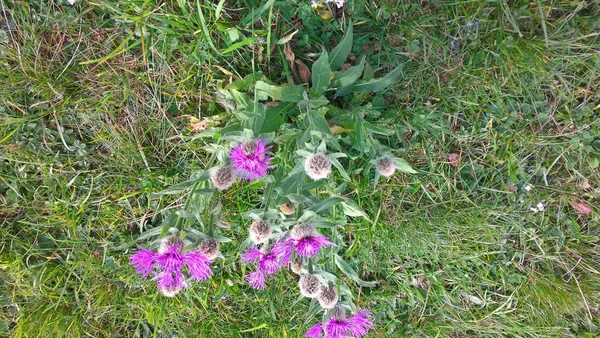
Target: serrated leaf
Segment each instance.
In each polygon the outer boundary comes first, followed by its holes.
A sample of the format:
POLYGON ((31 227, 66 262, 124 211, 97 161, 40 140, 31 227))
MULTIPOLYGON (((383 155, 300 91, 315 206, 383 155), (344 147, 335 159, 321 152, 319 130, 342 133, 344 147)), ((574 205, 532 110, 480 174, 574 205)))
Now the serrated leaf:
POLYGON ((268 84, 262 81, 257 81, 255 85, 256 91, 265 93, 267 95, 272 99, 276 101, 291 102, 300 102, 303 98, 304 87, 299 85, 297 86, 277 86, 268 84))
POLYGON ((366 287, 375 287, 377 282, 370 282, 362 280, 358 275, 346 261, 341 257, 337 254, 334 254, 336 266, 348 277, 354 281, 361 286, 366 287))
POLYGON ((360 61, 356 66, 353 66, 344 71, 340 72, 334 77, 333 82, 334 87, 338 88, 338 91, 342 89, 350 86, 358 80, 362 74, 365 66, 365 57, 363 56, 360 61))
POLYGON ((329 58, 327 53, 324 49, 319 58, 312 66, 312 91, 316 96, 320 96, 324 94, 328 87, 330 82, 331 70, 329 63, 329 58))
POLYGON ((331 51, 330 58, 330 66, 332 70, 338 69, 342 66, 344 62, 348 57, 351 51, 352 46, 353 42, 353 27, 352 22, 350 22, 346 33, 338 45, 331 51))

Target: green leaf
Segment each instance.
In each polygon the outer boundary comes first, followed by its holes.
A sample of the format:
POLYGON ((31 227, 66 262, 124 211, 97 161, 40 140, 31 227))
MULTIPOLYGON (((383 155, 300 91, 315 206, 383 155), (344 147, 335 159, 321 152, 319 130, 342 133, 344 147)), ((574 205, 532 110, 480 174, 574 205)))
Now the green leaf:
POLYGON ((375 287, 377 282, 368 282, 361 279, 358 275, 346 261, 341 257, 337 254, 334 254, 336 266, 348 277, 354 281, 361 286, 366 287, 375 287))
POLYGON ((280 86, 270 85, 262 81, 257 81, 255 85, 256 91, 261 91, 265 93, 272 99, 278 101, 288 102, 292 102, 296 103, 303 100, 303 92, 305 91, 304 87, 299 85, 295 86, 280 86))
POLYGON ((369 218, 365 212, 353 201, 348 199, 344 200, 346 201, 341 202, 344 214, 347 216, 352 217, 362 217, 368 220, 369 220, 369 218))
POLYGON ((274 0, 268 0, 263 6, 259 8, 254 10, 243 18, 241 22, 243 26, 247 26, 250 24, 255 22, 260 19, 261 15, 274 4, 274 0))
POLYGON ((417 173, 417 171, 412 168, 408 162, 401 158, 394 158, 393 161, 396 166, 398 170, 407 173, 417 173))
POLYGON ((332 164, 336 167, 344 179, 346 181, 350 182, 351 180, 349 176, 341 164, 337 159, 333 158, 331 160, 332 164))
POLYGON ((334 77, 333 82, 333 86, 338 88, 338 90, 348 87, 355 83, 359 79, 363 72, 365 65, 365 57, 363 56, 360 61, 356 66, 353 66, 344 71, 340 72, 334 77))
POLYGON ((344 199, 339 197, 330 197, 311 207, 311 208, 308 209, 316 213, 329 209, 329 208, 338 204, 344 201, 344 199))
POLYGON ((326 120, 323 115, 316 111, 312 110, 306 115, 305 120, 305 127, 308 129, 315 130, 321 132, 325 134, 331 134, 329 126, 326 120))
POLYGON ((338 96, 343 95, 349 92, 378 92, 383 90, 395 83, 396 80, 402 72, 403 67, 398 67, 382 77, 356 84, 346 90, 346 88, 340 91, 335 95, 338 96))
POLYGON ((346 33, 338 45, 331 51, 330 60, 330 66, 332 70, 338 69, 342 66, 344 62, 350 54, 353 41, 353 26, 351 21, 348 28, 346 33))
POLYGON ((330 82, 331 70, 329 63, 329 58, 327 53, 324 49, 322 53, 316 62, 312 66, 312 91, 316 96, 320 96, 325 93, 328 87, 330 82))
MULTIPOLYGON (((266 111, 265 106, 261 103, 257 103, 256 105, 252 104, 253 105, 248 106, 248 108, 253 108, 253 118, 252 129, 255 134, 259 134, 261 130, 265 120, 266 116, 266 111)), ((251 126, 247 126, 245 127, 249 127, 251 126)))
POLYGON ((291 103, 280 103, 279 105, 270 107, 266 109, 266 113, 265 120, 258 134, 263 134, 273 132, 277 130, 284 122, 286 120, 284 119, 286 112, 294 105, 291 103))

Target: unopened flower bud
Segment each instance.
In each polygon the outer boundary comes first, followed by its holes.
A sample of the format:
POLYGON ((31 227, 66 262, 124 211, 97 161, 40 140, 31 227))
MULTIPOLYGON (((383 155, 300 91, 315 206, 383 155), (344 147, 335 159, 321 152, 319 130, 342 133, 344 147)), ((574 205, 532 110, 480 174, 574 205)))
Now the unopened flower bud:
POLYGON ((279 205, 279 208, 281 212, 285 215, 290 215, 294 214, 295 210, 295 206, 293 202, 289 201, 286 202, 286 203, 279 205))
POLYGON ((387 177, 388 178, 392 176, 395 172, 396 168, 396 166, 392 160, 392 159, 386 156, 384 156, 377 159, 376 164, 376 168, 379 173, 383 176, 387 177))
POLYGON ((220 254, 220 250, 218 241, 212 238, 208 238, 201 242, 201 243, 198 248, 209 260, 213 260, 219 256, 220 254))
POLYGON ((303 296, 311 298, 317 297, 321 291, 321 283, 317 276, 310 274, 300 276, 299 285, 300 292, 303 296))
POLYGON ((331 173, 331 169, 332 163, 328 156, 322 153, 315 153, 317 154, 312 154, 306 159, 304 167, 307 174, 311 179, 316 180, 322 179, 328 177, 331 173))
POLYGON ((334 286, 330 288, 331 287, 322 286, 321 291, 318 297, 318 300, 322 308, 327 309, 333 309, 337 303, 338 301, 338 294, 334 286))
POLYGON ((249 235, 251 240, 256 244, 261 244, 266 243, 269 239, 272 233, 272 228, 266 221, 261 219, 262 220, 257 220, 252 223, 249 229, 249 235))
POLYGON ((228 189, 233 183, 235 179, 235 175, 233 169, 228 166, 219 166, 214 168, 212 172, 210 177, 213 184, 216 188, 222 191, 228 189))

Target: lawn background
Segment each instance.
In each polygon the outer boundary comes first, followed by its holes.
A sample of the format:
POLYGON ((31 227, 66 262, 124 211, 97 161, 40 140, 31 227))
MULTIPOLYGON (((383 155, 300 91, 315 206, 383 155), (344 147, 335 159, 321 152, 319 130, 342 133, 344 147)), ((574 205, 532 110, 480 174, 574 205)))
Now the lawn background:
POLYGON ((346 191, 367 213, 373 222, 355 219, 346 226, 346 258, 364 280, 379 281, 377 288, 354 288, 357 304, 373 312, 374 337, 594 337, 598 335, 600 296, 598 199, 600 195, 600 92, 600 9, 597 1, 350 1, 343 12, 318 14, 304 1, 280 1, 263 8, 261 1, 77 1, 73 7, 66 1, 0 1, 0 331, 11 337, 300 337, 311 324, 305 322, 308 301, 298 301, 295 274, 279 274, 266 291, 254 291, 242 280, 246 270, 239 262, 238 245, 245 240, 248 222, 240 216, 260 201, 260 186, 237 184, 225 194, 223 211, 232 228, 222 232, 233 240, 222 247, 225 259, 215 262, 215 278, 171 299, 163 297, 151 283, 141 280, 127 263, 130 252, 121 247, 140 236, 140 224, 153 223, 160 209, 180 207, 185 196, 150 201, 148 194, 187 179, 192 172, 205 169, 207 144, 193 136, 188 117, 222 116, 226 109, 218 104, 217 84, 260 72, 276 83, 300 82, 286 59, 285 37, 298 30, 288 43, 296 58, 311 66, 322 47, 335 47, 349 21, 354 25, 353 61, 365 54, 377 75, 402 64, 402 78, 376 100, 386 106, 383 118, 389 119, 399 152, 419 173, 398 175, 374 188, 371 181, 356 176, 346 191), (594 210, 586 215, 573 206, 584 201, 594 210), (546 210, 534 213, 531 208, 542 202, 546 210))

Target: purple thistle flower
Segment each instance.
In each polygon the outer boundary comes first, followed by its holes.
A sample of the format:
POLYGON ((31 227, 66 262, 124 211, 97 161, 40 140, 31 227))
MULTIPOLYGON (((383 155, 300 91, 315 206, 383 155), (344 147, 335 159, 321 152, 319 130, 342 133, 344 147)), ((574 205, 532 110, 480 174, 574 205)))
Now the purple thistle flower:
POLYGON ((284 241, 275 244, 273 251, 285 265, 289 262, 293 250, 301 257, 312 257, 318 253, 323 247, 330 246, 335 246, 335 244, 326 237, 318 234, 312 225, 307 223, 302 223, 295 226, 290 233, 290 237, 284 241))
POLYGON ((324 236, 316 236, 314 237, 309 237, 295 241, 295 248, 299 256, 306 257, 311 257, 318 253, 322 247, 331 246, 336 245, 324 236))
POLYGON ((136 269, 136 273, 140 273, 143 277, 147 277, 151 272, 156 271, 152 279, 157 282, 158 289, 174 295, 183 288, 189 287, 182 272, 185 266, 187 266, 187 271, 191 278, 200 281, 208 279, 212 274, 209 264, 210 260, 199 251, 183 252, 183 243, 177 238, 171 236, 163 239, 161 246, 158 252, 154 252, 142 247, 131 257, 130 262, 136 269))
POLYGON ((369 312, 364 310, 359 312, 354 316, 346 319, 345 316, 345 310, 342 309, 342 315, 335 315, 336 312, 340 312, 334 310, 334 316, 329 318, 325 326, 321 323, 316 324, 305 333, 305 337, 315 338, 319 338, 323 332, 325 333, 324 338, 343 338, 350 337, 359 338, 365 336, 368 330, 372 328, 372 323, 368 320, 369 312))
POLYGON ((236 173, 238 176, 251 182, 262 177, 267 175, 267 169, 272 168, 269 164, 272 158, 266 152, 272 147, 267 147, 265 142, 260 139, 256 139, 239 144, 230 151, 230 160, 234 165, 236 173))
POLYGON ((266 287, 265 282, 266 275, 274 275, 282 266, 282 265, 277 255, 272 252, 266 253, 261 252, 258 248, 254 247, 241 255, 242 259, 247 263, 257 262, 258 269, 254 272, 246 276, 246 278, 250 284, 255 289, 263 289, 266 287))

